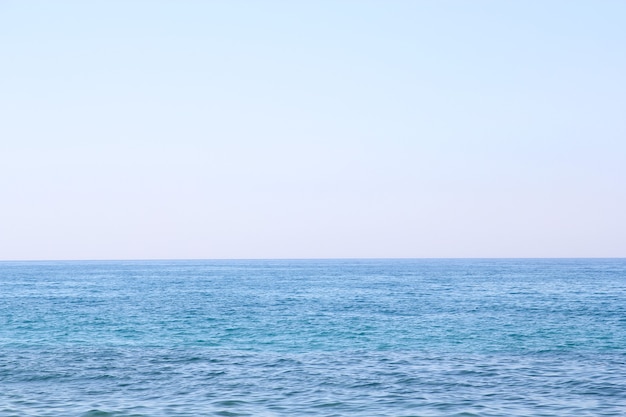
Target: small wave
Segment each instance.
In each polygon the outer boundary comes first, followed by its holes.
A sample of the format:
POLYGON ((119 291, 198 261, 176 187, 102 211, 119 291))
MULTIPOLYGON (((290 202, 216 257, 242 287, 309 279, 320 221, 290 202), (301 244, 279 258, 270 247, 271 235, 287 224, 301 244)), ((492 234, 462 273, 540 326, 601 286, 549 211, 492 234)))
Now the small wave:
POLYGON ((99 409, 94 409, 86 412, 80 415, 80 417, 148 417, 143 414, 128 414, 123 412, 109 411, 97 410, 99 409))

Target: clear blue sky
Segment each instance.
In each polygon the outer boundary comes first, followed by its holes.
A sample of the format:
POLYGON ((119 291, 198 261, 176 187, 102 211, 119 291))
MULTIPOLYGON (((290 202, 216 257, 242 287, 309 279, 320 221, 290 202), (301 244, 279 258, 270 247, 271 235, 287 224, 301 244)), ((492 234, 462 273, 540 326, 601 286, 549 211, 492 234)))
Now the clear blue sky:
POLYGON ((271 258, 352 257, 626 257, 626 1, 66 1, 0 1, 0 259, 271 258))

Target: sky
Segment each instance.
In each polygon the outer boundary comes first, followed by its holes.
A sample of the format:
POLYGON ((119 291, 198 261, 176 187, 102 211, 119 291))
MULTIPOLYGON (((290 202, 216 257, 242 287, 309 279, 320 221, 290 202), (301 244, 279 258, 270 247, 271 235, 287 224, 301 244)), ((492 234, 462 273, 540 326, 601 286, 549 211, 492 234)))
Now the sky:
POLYGON ((626 2, 620 0, 440 1, 278 1, 0 0, 0 260, 102 259, 357 258, 506 257, 626 257, 626 2))

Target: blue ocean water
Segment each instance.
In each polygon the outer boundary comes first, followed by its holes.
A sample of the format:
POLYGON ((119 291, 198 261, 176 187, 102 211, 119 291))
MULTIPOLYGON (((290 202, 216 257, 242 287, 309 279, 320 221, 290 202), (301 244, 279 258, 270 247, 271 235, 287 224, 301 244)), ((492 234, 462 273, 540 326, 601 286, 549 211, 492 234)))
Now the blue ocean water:
POLYGON ((626 414, 626 259, 536 260, 314 260, 70 262, 0 262, 0 416, 478 416, 621 416, 626 414))

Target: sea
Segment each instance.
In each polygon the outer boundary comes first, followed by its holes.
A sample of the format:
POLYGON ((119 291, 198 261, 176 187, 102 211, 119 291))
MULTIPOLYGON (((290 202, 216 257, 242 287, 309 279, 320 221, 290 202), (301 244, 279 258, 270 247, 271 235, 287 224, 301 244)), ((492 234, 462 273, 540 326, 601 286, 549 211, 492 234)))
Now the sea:
POLYGON ((626 259, 349 259, 341 260, 243 260, 0 262, 0 417, 45 416, 110 417, 169 416, 406 416, 626 416, 626 259))

